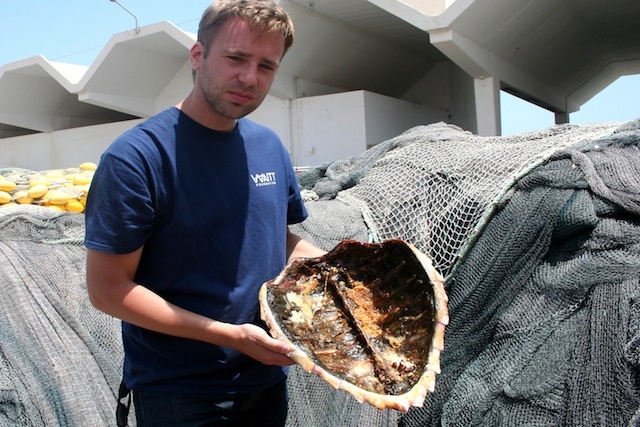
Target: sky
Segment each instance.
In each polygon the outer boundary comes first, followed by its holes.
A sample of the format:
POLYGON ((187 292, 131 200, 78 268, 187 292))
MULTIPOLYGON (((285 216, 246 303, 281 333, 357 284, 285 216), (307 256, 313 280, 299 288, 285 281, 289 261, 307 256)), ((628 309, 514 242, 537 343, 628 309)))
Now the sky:
MULTIPOLYGON (((211 0, 101 0, 0 0, 3 12, 0 17, 0 65, 39 55, 49 60, 89 66, 114 34, 135 29, 136 25, 143 26, 166 20, 187 32, 195 33, 201 15, 211 0)), ((570 122, 575 124, 623 122, 640 117, 640 74, 620 78, 581 107, 579 111, 570 114, 570 122)), ((501 98, 502 118, 502 135, 512 135, 547 128, 554 125, 554 114, 503 92, 501 98)))

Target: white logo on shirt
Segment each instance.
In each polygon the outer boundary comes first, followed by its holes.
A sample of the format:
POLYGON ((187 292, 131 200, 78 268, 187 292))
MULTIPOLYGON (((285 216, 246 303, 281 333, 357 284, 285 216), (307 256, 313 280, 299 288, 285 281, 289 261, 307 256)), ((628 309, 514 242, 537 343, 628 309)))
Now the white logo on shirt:
POLYGON ((277 185, 276 178, 276 172, 265 172, 267 173, 262 173, 251 175, 251 177, 257 187, 272 185, 277 185))

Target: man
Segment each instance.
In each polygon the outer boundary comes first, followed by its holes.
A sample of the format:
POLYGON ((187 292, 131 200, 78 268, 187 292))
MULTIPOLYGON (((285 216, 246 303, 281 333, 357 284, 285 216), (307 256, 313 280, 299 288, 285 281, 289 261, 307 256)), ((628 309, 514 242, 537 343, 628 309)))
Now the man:
POLYGON ((93 180, 86 212, 87 283, 90 300, 95 307, 122 320, 125 355, 123 384, 132 391, 138 426, 191 425, 284 426, 287 405, 284 369, 293 363, 287 355, 292 349, 272 337, 260 326, 257 294, 262 283, 276 276, 289 258, 321 256, 325 252, 289 232, 288 224, 304 221, 306 214, 287 152, 273 132, 243 117, 256 109, 266 96, 282 58, 293 41, 293 26, 287 13, 272 0, 217 0, 202 14, 197 41, 189 53, 194 75, 194 88, 180 104, 161 113, 122 135, 104 152, 93 180))

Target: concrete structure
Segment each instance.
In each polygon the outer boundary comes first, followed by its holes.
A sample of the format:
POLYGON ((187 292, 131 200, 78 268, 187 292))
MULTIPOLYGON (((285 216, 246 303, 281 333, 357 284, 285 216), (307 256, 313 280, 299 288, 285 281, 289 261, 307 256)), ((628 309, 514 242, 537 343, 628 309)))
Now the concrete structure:
MULTIPOLYGON (((289 149, 295 165, 313 165, 352 156, 415 125, 446 121, 481 135, 500 135, 500 90, 504 90, 556 113, 556 123, 567 122, 572 113, 621 75, 640 74, 640 3, 636 0, 332 0, 280 0, 296 23, 296 42, 283 63, 267 101, 250 117, 275 129, 289 149)), ((104 148, 124 130, 182 99, 192 86, 188 54, 195 37, 167 22, 163 22, 114 35, 90 67, 53 63, 40 56, 0 66, 0 167, 20 167, 39 170, 73 166, 83 161, 97 161, 104 148)))

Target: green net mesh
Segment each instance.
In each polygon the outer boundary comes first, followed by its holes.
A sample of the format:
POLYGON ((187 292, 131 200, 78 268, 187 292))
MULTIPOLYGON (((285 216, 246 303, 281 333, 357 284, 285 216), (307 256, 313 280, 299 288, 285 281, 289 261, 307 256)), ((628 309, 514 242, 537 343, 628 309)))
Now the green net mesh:
MULTIPOLYGON (((509 137, 479 137, 452 125, 439 123, 428 126, 417 127, 377 146, 358 159, 335 162, 329 166, 323 176, 306 189, 317 193, 319 199, 334 198, 360 210, 372 240, 400 238, 415 244, 421 251, 431 256, 436 267, 446 276, 450 276, 456 263, 473 241, 498 203, 505 199, 505 195, 518 180, 558 151, 570 147, 577 147, 611 133, 617 125, 559 126, 542 131, 509 137)), ((317 171, 308 171, 310 175, 318 175, 317 171)), ((302 176, 303 186, 308 178, 302 176)))

